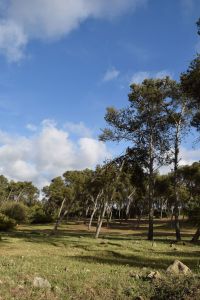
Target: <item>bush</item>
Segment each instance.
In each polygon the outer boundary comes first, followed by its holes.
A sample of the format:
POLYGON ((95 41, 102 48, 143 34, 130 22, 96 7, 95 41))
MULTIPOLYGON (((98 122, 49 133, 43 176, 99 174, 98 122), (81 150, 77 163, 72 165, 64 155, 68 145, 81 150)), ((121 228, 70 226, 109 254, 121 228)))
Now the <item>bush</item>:
POLYGON ((24 203, 16 202, 7 202, 3 204, 0 210, 1 210, 2 213, 10 218, 15 220, 16 222, 21 223, 25 222, 27 220, 28 212, 28 207, 23 204, 24 203))
POLYGON ((37 224, 48 223, 52 221, 52 217, 48 214, 45 212, 44 208, 40 205, 36 205, 32 207, 31 207, 29 211, 29 219, 30 223, 35 224, 37 224))
POLYGON ((154 283, 154 295, 149 299, 154 300, 175 300, 179 299, 196 300, 200 299, 200 288, 199 279, 194 277, 185 277, 181 278, 177 277, 173 277, 171 278, 159 281, 154 283))
POLYGON ((15 220, 12 219, 5 215, 1 213, 0 214, 0 230, 2 231, 6 231, 12 229, 16 226, 16 224, 15 220))

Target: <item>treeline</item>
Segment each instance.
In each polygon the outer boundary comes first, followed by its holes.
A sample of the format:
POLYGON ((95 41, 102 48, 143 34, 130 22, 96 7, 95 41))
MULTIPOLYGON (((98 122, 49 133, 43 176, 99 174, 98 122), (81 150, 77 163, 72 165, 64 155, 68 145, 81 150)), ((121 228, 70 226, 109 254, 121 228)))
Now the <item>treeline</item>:
MULTIPOLYGON (((43 187, 43 198, 39 200, 39 190, 29 182, 18 182, 8 181, 4 176, 0 175, 0 193, 1 197, 0 210, 0 230, 10 229, 21 223, 45 223, 54 222, 53 234, 57 231, 58 227, 63 220, 72 219, 84 219, 90 231, 92 224, 96 226, 95 238, 98 238, 104 219, 108 228, 112 219, 118 219, 120 223, 122 220, 136 219, 138 228, 142 218, 147 218, 149 213, 148 192, 148 176, 140 166, 133 161, 131 161, 129 155, 124 157, 107 163, 102 166, 97 166, 95 170, 86 169, 81 171, 67 171, 63 175, 52 180, 49 186, 43 187)), ((189 166, 187 165, 179 167, 177 171, 178 191, 180 201, 178 208, 178 214, 182 219, 187 218, 196 228, 196 233, 193 238, 193 241, 197 241, 200 234, 200 163, 196 162, 189 166)), ((170 218, 173 227, 175 217, 174 212, 176 201, 176 197, 174 189, 174 171, 164 175, 160 175, 155 172, 153 177, 154 185, 153 217, 160 218, 170 218)))

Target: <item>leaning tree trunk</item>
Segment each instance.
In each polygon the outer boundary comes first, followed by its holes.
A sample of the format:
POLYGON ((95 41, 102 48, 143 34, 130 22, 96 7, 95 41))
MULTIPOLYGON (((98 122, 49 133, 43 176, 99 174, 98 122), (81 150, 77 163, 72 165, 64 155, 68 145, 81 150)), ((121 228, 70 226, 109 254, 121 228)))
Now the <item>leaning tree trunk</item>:
POLYGON ((66 198, 64 198, 61 204, 57 218, 54 226, 53 231, 55 234, 57 231, 58 227, 66 215, 67 215, 68 211, 69 210, 65 210, 63 214, 62 213, 65 201, 66 201, 66 198))
POLYGON ((90 219, 88 226, 88 230, 92 229, 91 228, 93 219, 95 214, 97 210, 98 201, 101 196, 102 196, 103 192, 103 190, 100 191, 102 192, 99 192, 94 202, 94 205, 92 213, 90 219))
POLYGON ((132 197, 135 192, 135 190, 133 190, 129 196, 127 198, 127 202, 125 214, 125 220, 127 221, 129 219, 130 207, 133 200, 133 198, 132 197))
POLYGON ((103 221, 107 207, 107 203, 104 203, 101 211, 99 217, 97 225, 96 230, 95 238, 97 239, 99 236, 103 221))
POLYGON ((196 243, 198 240, 200 236, 200 226, 196 231, 191 241, 191 242, 196 243))

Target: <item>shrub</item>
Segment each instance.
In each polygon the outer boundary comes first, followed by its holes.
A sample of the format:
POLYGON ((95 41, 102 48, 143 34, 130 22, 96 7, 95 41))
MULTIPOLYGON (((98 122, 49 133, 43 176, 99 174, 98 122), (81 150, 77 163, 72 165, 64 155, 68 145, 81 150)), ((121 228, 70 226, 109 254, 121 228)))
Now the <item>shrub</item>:
POLYGON ((37 224, 48 223, 52 221, 52 217, 48 214, 45 212, 44 208, 40 205, 36 205, 32 207, 31 207, 29 211, 29 219, 30 223, 35 224, 37 224))
POLYGON ((167 279, 156 282, 155 281, 154 290, 154 295, 149 299, 154 300, 175 300, 179 299, 196 300, 200 299, 200 287, 198 278, 192 277, 185 277, 181 278, 177 277, 173 277, 167 279))
POLYGON ((1 213, 0 214, 0 230, 2 231, 6 231, 12 229, 16 226, 16 224, 15 220, 12 219, 5 215, 1 213))
POLYGON ((22 223, 27 220, 28 212, 28 207, 26 206, 22 203, 18 202, 13 202, 13 201, 11 202, 7 202, 2 205, 1 209, 0 209, 2 213, 12 219, 13 219, 19 223, 22 223))

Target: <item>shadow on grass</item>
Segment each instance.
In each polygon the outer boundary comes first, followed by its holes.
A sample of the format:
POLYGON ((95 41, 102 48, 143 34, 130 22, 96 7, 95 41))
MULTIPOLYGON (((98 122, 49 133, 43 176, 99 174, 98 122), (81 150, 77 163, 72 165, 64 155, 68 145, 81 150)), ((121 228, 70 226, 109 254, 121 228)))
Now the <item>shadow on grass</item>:
POLYGON ((146 257, 137 255, 124 255, 120 253, 118 253, 114 251, 104 251, 101 256, 98 256, 98 252, 96 255, 90 256, 76 256, 70 257, 70 259, 75 260, 82 262, 96 264, 105 264, 111 266, 127 265, 134 268, 140 268, 142 272, 143 271, 147 271, 142 269, 143 268, 149 268, 153 270, 157 270, 159 269, 163 271, 165 271, 170 264, 176 259, 178 258, 179 259, 193 270, 197 269, 198 261, 198 256, 193 256, 189 258, 185 258, 185 257, 190 255, 186 254, 180 253, 180 256, 168 257, 163 258, 159 257, 152 257, 147 255, 146 257))

